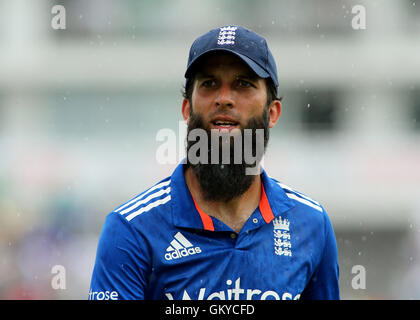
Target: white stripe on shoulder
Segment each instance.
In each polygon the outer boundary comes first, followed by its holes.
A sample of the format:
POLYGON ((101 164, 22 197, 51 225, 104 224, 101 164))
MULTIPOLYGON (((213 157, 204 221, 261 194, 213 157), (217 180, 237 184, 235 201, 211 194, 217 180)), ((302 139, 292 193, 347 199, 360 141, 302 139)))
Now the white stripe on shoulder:
POLYGON ((152 199, 160 196, 164 194, 166 194, 170 193, 171 189, 171 187, 167 187, 166 189, 162 189, 154 193, 153 193, 146 198, 139 201, 135 203, 131 206, 119 212, 122 216, 123 215, 131 211, 148 202, 152 199))
POLYGON ((286 193, 286 195, 290 198, 298 201, 315 209, 321 212, 323 212, 323 210, 320 206, 316 205, 309 201, 298 196, 293 193, 286 193))
POLYGON ((170 184, 171 180, 169 178, 169 180, 159 183, 149 189, 137 196, 133 199, 121 206, 114 210, 114 212, 118 212, 125 208, 126 207, 139 200, 151 192, 159 188, 164 187, 170 184))
POLYGON ((126 217, 126 220, 130 221, 131 220, 137 216, 154 208, 166 203, 171 200, 171 196, 169 194, 168 196, 164 198, 151 203, 134 212, 130 214, 126 217))
POLYGON ((286 185, 279 182, 276 183, 284 189, 288 189, 286 190, 295 193, 309 201, 310 201, 318 206, 320 206, 320 203, 301 193, 300 192, 293 189, 286 185))

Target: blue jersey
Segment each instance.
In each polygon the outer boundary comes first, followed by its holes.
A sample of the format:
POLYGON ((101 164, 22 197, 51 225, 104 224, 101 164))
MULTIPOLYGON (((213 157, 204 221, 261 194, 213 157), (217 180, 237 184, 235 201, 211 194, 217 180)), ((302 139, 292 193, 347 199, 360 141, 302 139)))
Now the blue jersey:
POLYGON ((261 172, 262 194, 260 203, 238 234, 219 220, 203 212, 195 202, 186 184, 184 176, 184 164, 180 164, 171 176, 163 180, 115 210, 107 216, 100 238, 88 299, 100 299, 209 300, 213 299, 234 300, 335 299, 339 299, 337 248, 333 228, 324 208, 316 201, 268 176, 265 170, 261 172))

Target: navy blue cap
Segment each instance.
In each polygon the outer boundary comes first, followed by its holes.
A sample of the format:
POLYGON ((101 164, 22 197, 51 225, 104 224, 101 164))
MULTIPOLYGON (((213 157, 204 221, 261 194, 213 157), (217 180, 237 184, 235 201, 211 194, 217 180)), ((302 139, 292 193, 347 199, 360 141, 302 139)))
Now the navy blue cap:
POLYGON ((210 31, 195 40, 190 49, 187 67, 185 74, 187 81, 191 76, 192 67, 197 60, 204 55, 210 52, 219 51, 224 51, 232 53, 241 58, 260 78, 271 78, 277 89, 278 85, 277 70, 274 58, 268 47, 267 42, 262 36, 246 28, 239 26, 224 26, 210 31))

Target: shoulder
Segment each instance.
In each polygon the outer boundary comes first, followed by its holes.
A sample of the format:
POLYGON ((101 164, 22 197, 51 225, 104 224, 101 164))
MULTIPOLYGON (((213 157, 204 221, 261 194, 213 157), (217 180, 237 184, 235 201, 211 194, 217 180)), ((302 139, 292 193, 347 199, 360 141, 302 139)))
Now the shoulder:
POLYGON ((144 240, 154 235, 156 229, 156 225, 162 226, 161 219, 169 215, 161 214, 170 210, 167 205, 170 201, 170 177, 162 180, 116 208, 107 215, 103 226, 100 238, 99 245, 100 259, 109 261, 113 259, 113 256, 119 256, 125 250, 137 250, 140 248, 148 248, 144 240))
POLYGON ((294 205, 293 215, 302 222, 316 229, 323 229, 325 234, 333 233, 333 227, 329 216, 324 207, 321 203, 309 196, 275 179, 271 178, 272 180, 281 190, 294 205))
POLYGON ((288 198, 295 202, 295 203, 300 205, 304 205, 313 209, 319 212, 324 212, 324 208, 322 206, 318 201, 299 191, 283 183, 279 182, 276 183, 283 189, 283 190, 288 198))
POLYGON ((115 215, 129 223, 134 220, 143 219, 147 217, 153 217, 153 213, 169 210, 168 203, 170 203, 171 197, 171 177, 167 177, 124 203, 112 211, 109 216, 115 215))
POLYGON ((268 177, 272 186, 278 193, 282 195, 289 201, 294 205, 295 209, 301 211, 316 215, 316 216, 320 215, 326 215, 325 210, 321 203, 306 194, 302 192, 297 190, 297 189, 277 180, 276 178, 268 177))

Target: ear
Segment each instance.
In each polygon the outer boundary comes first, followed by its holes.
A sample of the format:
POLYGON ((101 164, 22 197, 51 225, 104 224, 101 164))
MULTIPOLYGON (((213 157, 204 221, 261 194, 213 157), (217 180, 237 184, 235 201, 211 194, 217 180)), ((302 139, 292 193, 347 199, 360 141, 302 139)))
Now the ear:
POLYGON ((190 115, 191 111, 191 107, 190 103, 188 99, 184 98, 182 102, 182 112, 183 118, 186 122, 187 126, 189 123, 190 115))
POLYGON ((276 100, 272 101, 269 107, 269 114, 270 118, 269 123, 269 128, 273 128, 279 119, 281 115, 282 110, 282 106, 280 101, 279 100, 276 100))

